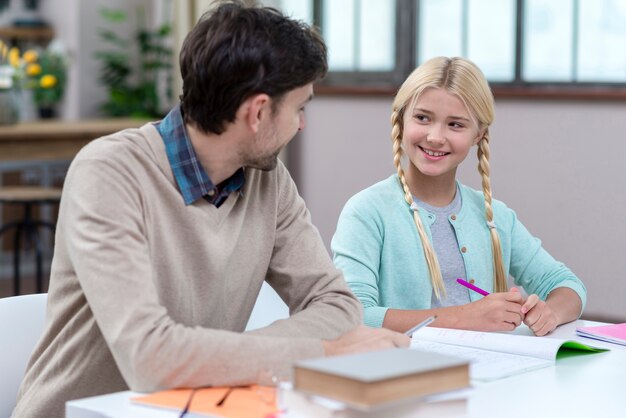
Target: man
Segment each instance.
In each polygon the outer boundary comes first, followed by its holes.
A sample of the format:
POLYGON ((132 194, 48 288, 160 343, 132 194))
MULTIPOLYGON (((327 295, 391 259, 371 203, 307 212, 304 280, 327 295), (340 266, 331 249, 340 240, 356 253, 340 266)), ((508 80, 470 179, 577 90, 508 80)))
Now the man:
POLYGON ((78 154, 68 171, 60 210, 49 293, 48 317, 45 331, 31 358, 14 413, 16 417, 62 417, 66 400, 124 390, 151 391, 168 388, 247 384, 269 375, 285 377, 296 359, 407 345, 409 337, 386 330, 357 327, 361 320, 360 303, 350 294, 339 271, 335 270, 294 184, 276 155, 304 125, 304 107, 312 97, 312 84, 327 71, 325 44, 313 30, 270 9, 244 7, 238 3, 229 3, 204 16, 186 38, 180 56, 183 90, 181 101, 162 121, 95 140, 78 154), (243 332, 264 279, 276 290, 289 307, 292 316, 257 331, 243 332))

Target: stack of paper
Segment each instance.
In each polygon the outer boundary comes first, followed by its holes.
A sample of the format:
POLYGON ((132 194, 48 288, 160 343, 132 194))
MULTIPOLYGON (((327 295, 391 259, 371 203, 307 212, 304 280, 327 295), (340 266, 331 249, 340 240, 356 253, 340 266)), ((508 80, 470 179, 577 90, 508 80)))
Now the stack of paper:
POLYGON ((284 412, 284 416, 291 418, 428 418, 436 417, 441 418, 457 418, 466 417, 467 411, 467 400, 472 389, 464 389, 457 391, 453 391, 417 399, 410 399, 367 408, 357 408, 342 402, 289 389, 282 392, 281 397, 281 408, 284 412))

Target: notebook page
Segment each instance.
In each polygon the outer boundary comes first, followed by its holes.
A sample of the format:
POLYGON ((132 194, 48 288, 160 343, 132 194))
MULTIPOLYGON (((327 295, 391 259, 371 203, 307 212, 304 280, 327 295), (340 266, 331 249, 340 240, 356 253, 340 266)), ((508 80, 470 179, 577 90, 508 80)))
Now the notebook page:
POLYGON ((423 340, 413 339, 413 340, 410 348, 456 356, 470 361, 470 378, 473 380, 490 381, 552 365, 553 361, 532 357, 485 350, 470 347, 466 347, 423 340))
POLYGON ((413 340, 438 342, 440 343, 498 352, 538 358, 554 362, 558 351, 561 346, 565 341, 560 339, 497 333, 429 327, 425 327, 413 334, 413 340))

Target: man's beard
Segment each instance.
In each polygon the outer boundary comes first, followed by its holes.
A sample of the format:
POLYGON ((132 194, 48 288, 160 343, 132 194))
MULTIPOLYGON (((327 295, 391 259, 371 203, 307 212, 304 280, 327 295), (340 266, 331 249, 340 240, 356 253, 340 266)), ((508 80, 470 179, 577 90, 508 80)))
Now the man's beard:
MULTIPOLYGON (((248 155, 246 159, 245 167, 257 169, 264 171, 269 171, 273 170, 277 167, 279 154, 290 140, 285 142, 282 146, 271 154, 259 155, 248 155)), ((273 125, 271 130, 264 135, 267 135, 259 139, 266 141, 278 143, 279 133, 273 125)), ((295 136, 294 132, 291 139, 295 136)))
POLYGON ((280 151, 279 151, 274 154, 270 156, 261 157, 252 159, 248 161, 245 165, 245 167, 257 169, 264 171, 270 171, 276 168, 278 161, 278 155, 280 151))

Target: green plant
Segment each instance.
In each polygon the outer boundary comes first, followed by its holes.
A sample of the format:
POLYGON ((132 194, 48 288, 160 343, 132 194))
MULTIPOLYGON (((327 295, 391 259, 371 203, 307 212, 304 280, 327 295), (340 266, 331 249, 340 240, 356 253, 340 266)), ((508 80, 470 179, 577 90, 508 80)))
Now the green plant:
MULTIPOLYGON (((102 106, 102 110, 109 116, 161 117, 163 114, 159 100, 158 85, 159 74, 164 73, 166 85, 165 97, 169 100, 172 96, 171 85, 172 51, 167 44, 171 31, 171 25, 163 24, 155 30, 148 30, 141 22, 133 38, 127 39, 118 35, 119 30, 115 29, 128 20, 128 16, 123 10, 101 9, 101 16, 110 24, 111 28, 103 29, 99 32, 101 38, 110 48, 105 51, 100 51, 95 54, 95 58, 101 62, 99 81, 108 88, 108 99, 102 106), (137 58, 133 60, 134 55, 131 49, 134 41, 137 51, 137 58)), ((143 17, 142 11, 138 9, 138 16, 143 17)))
POLYGON ((33 74, 29 74, 30 84, 33 90, 33 99, 37 106, 41 108, 53 106, 62 99, 66 83, 67 65, 65 56, 56 52, 45 50, 39 54, 37 61, 40 71, 33 74))

